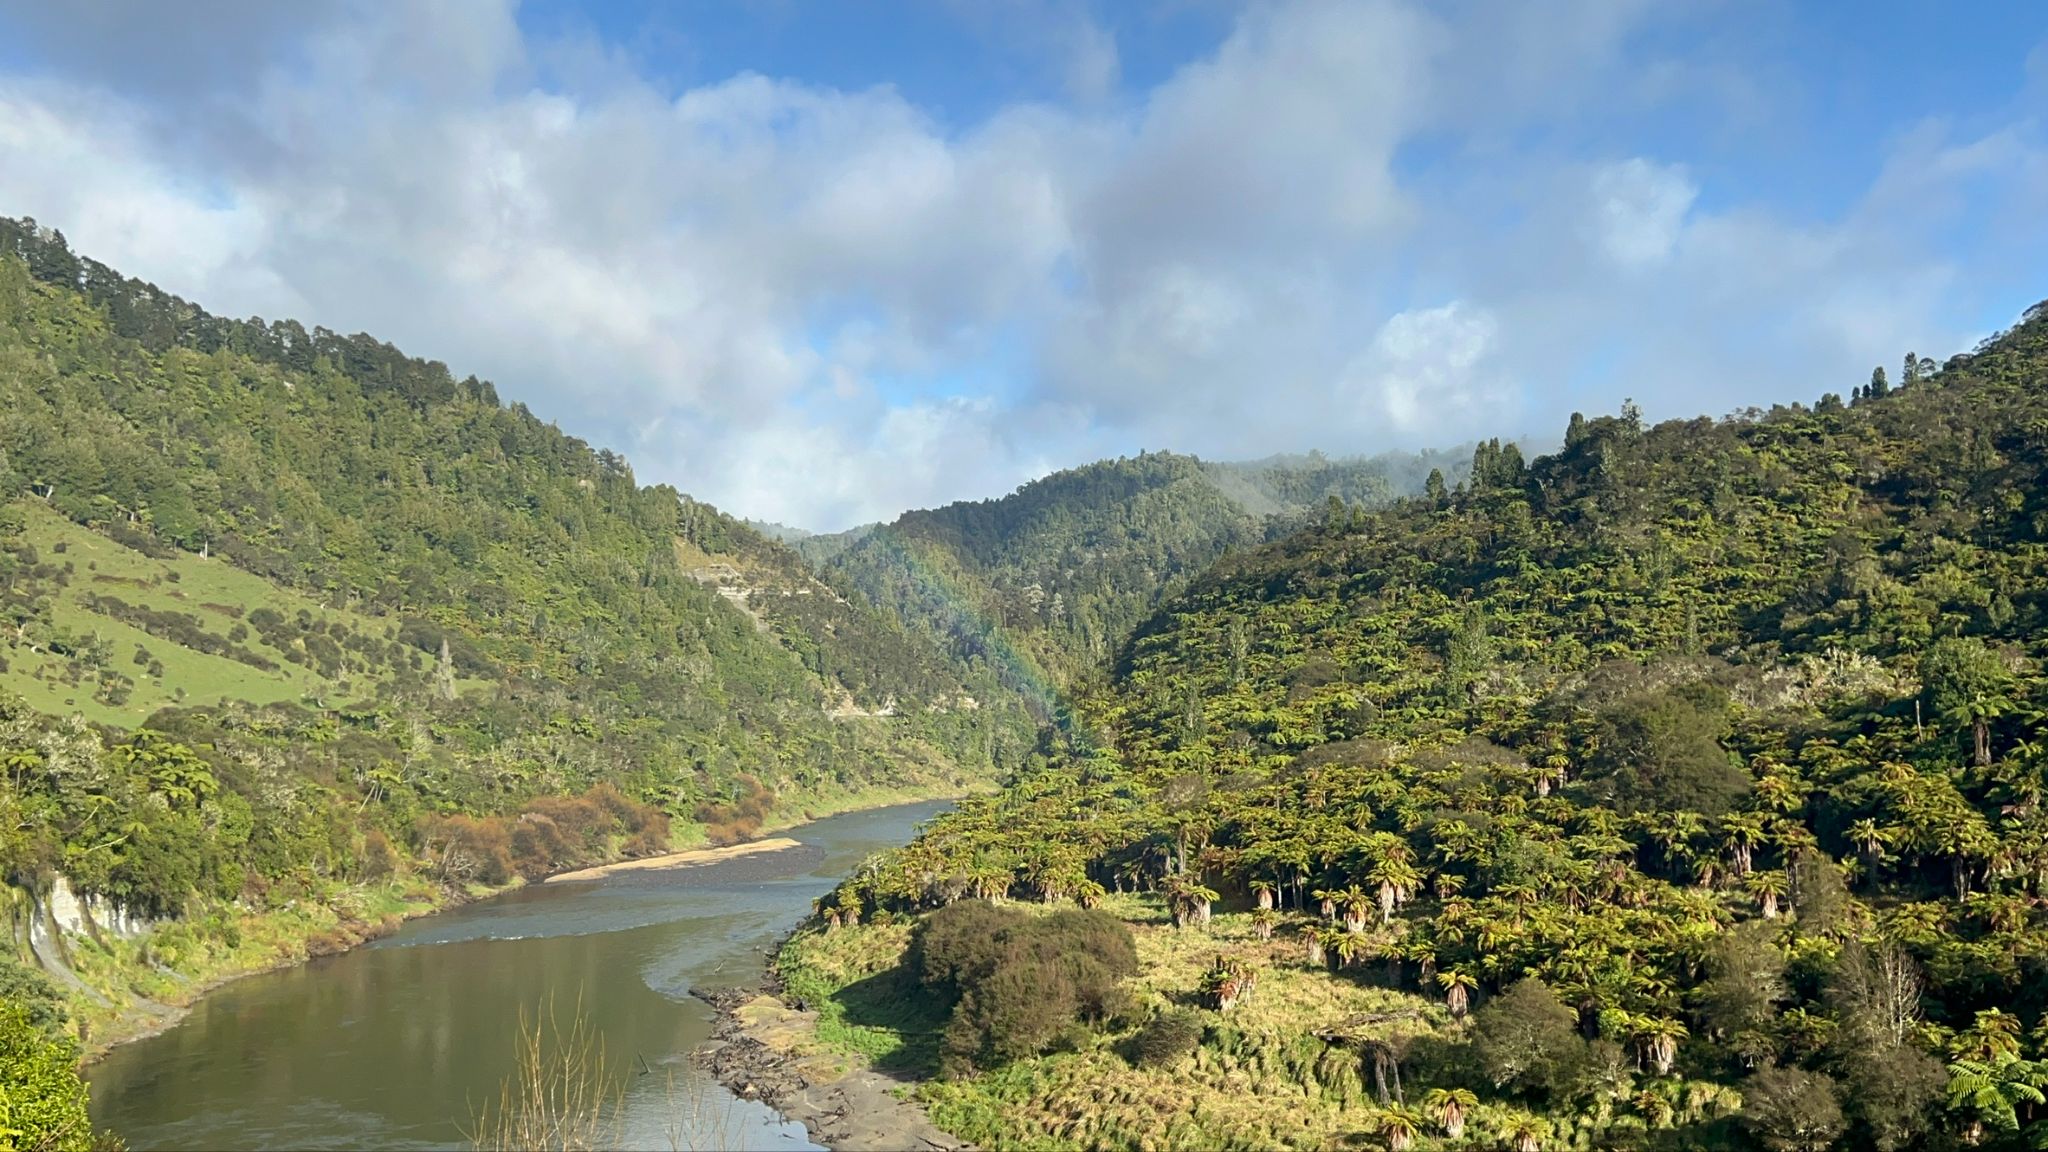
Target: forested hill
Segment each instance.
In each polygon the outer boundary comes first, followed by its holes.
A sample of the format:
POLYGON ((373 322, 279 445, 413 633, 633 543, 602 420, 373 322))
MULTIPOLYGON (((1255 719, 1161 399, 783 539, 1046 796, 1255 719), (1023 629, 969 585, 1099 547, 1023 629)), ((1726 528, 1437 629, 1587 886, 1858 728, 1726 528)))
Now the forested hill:
POLYGON ((1391 454, 1370 459, 1332 460, 1317 454, 1240 464, 1207 462, 1173 453, 1145 453, 1053 473, 1004 497, 906 513, 889 525, 802 540, 798 546, 809 558, 913 629, 944 641, 962 660, 991 665, 1020 687, 1049 699, 1101 664, 1168 591, 1196 575, 1229 549, 1248 547, 1325 514, 1330 503, 1380 505, 1398 495, 1420 491, 1431 466, 1458 469, 1449 456, 1391 454))
MULTIPOLYGON (((81 715, 104 726, 109 753, 173 733, 221 780, 247 775, 237 756, 294 765, 284 796, 248 785, 242 803, 282 802, 291 815, 259 810, 256 832, 321 839, 319 870, 347 872, 367 825, 419 844, 416 814, 506 812, 535 797, 608 784, 681 820, 741 831, 774 805, 825 801, 861 788, 948 789, 991 776, 1033 743, 1037 722, 995 678, 967 669, 887 615, 849 601, 786 547, 667 486, 639 487, 624 459, 569 437, 481 383, 374 341, 281 322, 228 321, 71 253, 59 237, 22 220, 0 222, 0 696, 21 768, 12 801, 56 806, 0 835, 1 861, 18 882, 72 866, 79 839, 116 841, 91 860, 103 886, 158 911, 182 907, 189 877, 128 875, 151 858, 140 843, 103 834, 107 819, 154 819, 147 777, 122 782, 114 806, 62 794, 65 780, 28 771, 33 715, 81 715)), ((232 861, 240 845, 207 843, 204 856, 232 861)), ((281 850, 280 867, 307 865, 299 846, 281 850)))
POLYGON ((1394 498, 1423 492, 1433 472, 1445 484, 1455 484, 1463 480, 1474 447, 1469 444, 1456 448, 1415 452, 1390 452, 1366 458, 1330 458, 1319 452, 1275 456, 1253 461, 1207 462, 1204 467, 1210 481, 1246 512, 1268 518, 1267 537, 1280 536, 1322 517, 1332 496, 1346 504, 1380 505, 1394 498))
POLYGON ((1061 1034, 1062 1055, 1030 1056, 1038 1040, 965 1055, 977 1067, 1022 1061, 960 1090, 996 1094, 975 1140, 1144 1143, 1174 1114, 1176 1139, 1257 1147, 1369 1134, 1395 1148, 1461 1137, 1483 1147, 2021 1148, 2048 1141, 2048 732, 2048 304, 1975 352, 1807 405, 1643 428, 1634 414, 1573 421, 1560 452, 1531 461, 1484 446, 1465 490, 1342 518, 1226 559, 1152 616, 1120 651, 1111 683, 1082 702, 1082 748, 995 799, 966 807, 836 897, 845 909, 925 909, 971 893, 1088 902, 1135 884, 1218 957, 1207 983, 1163 991, 1207 1004, 1210 1024, 1191 1065, 1127 1067, 1114 1020, 1092 1041, 1061 1034), (1250 1114, 1228 1108, 1246 1077, 1295 1095, 1289 1108, 1250 1114), (1338 1020, 1333 1006, 1362 986, 1385 998, 1375 1013, 1338 1020))

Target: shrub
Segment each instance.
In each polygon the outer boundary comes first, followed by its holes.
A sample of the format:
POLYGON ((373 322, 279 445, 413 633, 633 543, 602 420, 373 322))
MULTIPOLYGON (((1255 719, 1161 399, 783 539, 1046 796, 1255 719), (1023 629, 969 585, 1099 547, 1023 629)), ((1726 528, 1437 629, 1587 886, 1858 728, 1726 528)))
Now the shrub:
POLYGON ((515 869, 529 882, 541 880, 556 869, 558 863, 572 859, 572 847, 563 827, 548 816, 530 812, 520 816, 511 826, 510 847, 515 869))
POLYGON ((67 1017, 60 993, 40 971, 22 964, 9 955, 0 954, 0 1002, 18 1005, 24 1013, 29 1025, 41 1032, 53 1034, 60 1030, 67 1017))
POLYGON ((1480 1067, 1496 1087, 1538 1091, 1556 1086, 1584 1048, 1576 1028, 1577 1014, 1540 980, 1529 978, 1517 982, 1473 1015, 1473 1043, 1480 1067))
POLYGON ((77 1072, 78 1049, 66 1036, 35 1023, 28 1005, 0 999, 0 1136, 9 1148, 46 1149, 56 1152, 90 1149, 94 1144, 87 1108, 87 1091, 77 1072))
POLYGON ((397 854, 386 835, 381 829, 372 828, 365 834, 361 860, 361 873, 365 879, 374 881, 388 878, 396 869, 399 861, 397 854))
POLYGON ((1730 810, 1749 791, 1749 775, 1736 764, 1723 745, 1731 730, 1726 694, 1709 684, 1694 681, 1666 691, 1648 691, 1624 699, 1600 713, 1600 744, 1591 775, 1605 782, 1622 807, 1632 810, 1686 809, 1715 815, 1730 810))
POLYGON ((715 845, 733 844, 750 838, 757 834, 773 803, 773 795, 752 776, 742 776, 737 783, 742 792, 727 803, 705 802, 696 809, 695 818, 704 825, 708 840, 715 845))
POLYGON ((427 817, 421 821, 421 833, 431 855, 436 857, 443 880, 474 880, 493 885, 505 883, 514 872, 510 836, 503 820, 496 818, 479 818, 458 815, 446 817, 427 817))
POLYGON ((1142 1026, 1133 1039, 1132 1044, 1136 1064, 1141 1067, 1156 1068, 1172 1065, 1192 1054, 1199 1045, 1204 1032, 1204 1021, 1198 1012, 1185 1008, 1171 1008, 1155 1014, 1142 1026))
POLYGON ((1126 925, 1104 912, 1064 910, 1040 917, 976 900, 953 904, 927 917, 914 933, 908 962, 924 985, 953 1000, 952 1013, 941 1042, 947 1071, 960 1074, 978 1065, 998 1064, 1044 1052, 1075 1022, 1098 1023, 1122 1011, 1129 999, 1118 982, 1137 969, 1136 948, 1126 925))
POLYGON ((1833 1144, 1846 1127, 1834 1082, 1827 1076, 1794 1068, 1766 1068, 1753 1075, 1743 1088, 1743 1122, 1761 1145, 1776 1152, 1822 1152, 1833 1144))

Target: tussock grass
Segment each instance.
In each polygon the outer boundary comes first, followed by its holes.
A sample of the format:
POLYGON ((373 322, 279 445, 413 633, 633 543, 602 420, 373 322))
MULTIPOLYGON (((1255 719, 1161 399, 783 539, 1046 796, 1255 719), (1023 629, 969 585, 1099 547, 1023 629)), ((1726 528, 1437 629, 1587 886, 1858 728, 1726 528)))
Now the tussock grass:
POLYGON ((524 1150, 583 1152, 616 1146, 623 1116, 623 1081, 607 1066, 603 1047, 579 1004, 564 1028, 550 1001, 532 1018, 522 1007, 516 1046, 517 1068, 502 1084, 499 1101, 485 1107, 469 1134, 470 1144, 481 1152, 520 1152, 524 1150))
MULTIPOLYGON (((531 1014, 522 1008, 515 1043, 517 1067, 502 1083, 499 1098, 479 1111, 467 1133, 469 1144, 480 1152, 587 1152, 623 1146, 628 1134, 626 1110, 628 1070, 610 1067, 601 1035, 593 1030, 580 1001, 564 1020, 550 998, 531 1014)), ((739 1145, 733 1100, 699 1078, 680 1085, 672 1069, 663 1088, 663 1136, 674 1152, 710 1152, 739 1145)))
MULTIPOLYGON (((1379 1107, 1358 1051, 1318 1039, 1316 1031, 1359 1016, 1399 1017, 1364 1030, 1366 1035, 1400 1039, 1458 1028, 1434 1000, 1366 982, 1367 969, 1339 972, 1308 968, 1291 933, 1259 942, 1247 915, 1217 915, 1206 931, 1178 931, 1155 899, 1112 896, 1103 906, 1132 925, 1140 962, 1140 972, 1126 983, 1139 1005, 1133 1018, 1096 1035, 1082 1049, 1020 1061, 961 1081, 927 1080, 917 1090, 938 1126, 984 1146, 1027 1149, 1096 1148, 1321 1148, 1346 1144, 1368 1130, 1379 1107), (1155 1008, 1201 1005, 1200 982, 1220 953, 1251 962, 1260 970, 1257 992, 1226 1015, 1198 1007, 1208 1028, 1193 1056, 1163 1068, 1137 1068, 1128 1049, 1136 1021, 1155 1008)), ((908 925, 899 923, 800 933, 786 946, 780 961, 790 993, 820 1013, 816 1041, 824 1048, 867 1060, 898 1059, 915 1050, 917 1028, 938 1029, 945 1019, 912 983, 895 983, 894 1017, 876 1012, 869 991, 908 976, 897 971, 911 936, 908 925)), ((936 1073, 936 1053, 917 1070, 936 1073)))

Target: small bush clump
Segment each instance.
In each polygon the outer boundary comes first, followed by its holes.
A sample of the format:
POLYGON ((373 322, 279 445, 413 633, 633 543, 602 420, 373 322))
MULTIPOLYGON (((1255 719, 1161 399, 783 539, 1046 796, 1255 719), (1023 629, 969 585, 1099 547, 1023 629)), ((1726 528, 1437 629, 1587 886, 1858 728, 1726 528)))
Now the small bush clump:
POLYGON ((1156 1068, 1169 1066, 1192 1054, 1199 1045, 1204 1031, 1204 1023, 1200 1013, 1184 1008, 1171 1008, 1154 1015, 1138 1031, 1132 1041, 1134 1061, 1139 1067, 1156 1068))
POLYGON ((1056 1043, 1074 1046, 1073 1024, 1096 1025, 1123 1011, 1129 1000, 1119 981, 1137 970, 1136 947, 1126 924, 1101 911, 1062 910, 1042 917, 976 900, 956 903, 934 913, 919 925, 910 945, 909 966, 925 986, 953 1000, 952 1013, 942 1039, 942 1067, 956 1075, 1045 1052, 1056 1043))

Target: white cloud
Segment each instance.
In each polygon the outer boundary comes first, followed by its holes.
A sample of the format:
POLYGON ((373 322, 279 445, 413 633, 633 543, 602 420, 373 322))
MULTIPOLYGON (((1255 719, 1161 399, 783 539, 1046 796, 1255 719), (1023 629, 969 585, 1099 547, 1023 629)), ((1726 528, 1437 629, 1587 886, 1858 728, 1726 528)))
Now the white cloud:
POLYGON ((1489 362, 1499 328, 1493 316, 1455 302, 1434 308, 1404 311, 1389 318, 1380 328, 1368 350, 1348 365, 1338 383, 1339 397, 1363 409, 1367 420, 1383 415, 1401 432, 1440 434, 1467 424, 1482 407, 1494 409, 1492 416, 1502 415, 1498 407, 1511 401, 1509 388, 1489 362))
POLYGON ((1591 186, 1600 243, 1610 258, 1626 268, 1661 262, 1670 256, 1698 190, 1680 169, 1635 158, 1600 168, 1593 175, 1591 186))
POLYGON ((1107 31, 1090 21, 1079 21, 1072 28, 1065 82, 1068 92, 1077 99, 1087 102, 1104 101, 1116 90, 1120 74, 1120 57, 1115 40, 1107 31))
POLYGON ((1119 45, 1079 7, 1003 9, 991 35, 1026 35, 1066 104, 1013 104, 974 124, 944 124, 888 87, 849 92, 747 73, 673 94, 597 46, 529 43, 508 4, 309 8, 303 32, 230 9, 159 35, 257 51, 260 63, 205 48, 214 71, 168 64, 126 84, 156 25, 99 0, 90 20, 34 5, 52 61, 42 75, 0 73, 0 210, 62 225, 79 248, 213 308, 368 331, 481 376, 580 435, 628 448, 639 474, 748 513, 825 529, 1006 488, 1051 468, 1145 446, 1237 457, 1313 447, 1343 453, 1537 430, 1635 394, 1658 416, 1840 391, 1909 344, 1929 353, 1959 341, 1949 300, 1986 261, 2037 268, 2048 154, 2027 122, 1960 137, 1937 122, 1900 135, 1870 189, 1830 212, 1793 217, 1743 199, 1674 138, 1655 162, 1576 130, 1683 101, 1769 103, 1766 80, 1680 58, 1632 54, 1631 37, 1668 10, 1633 0, 1576 0, 1564 5, 1307 1, 1247 7, 1226 40, 1149 91, 1118 98, 1119 45), (1981 218, 2003 229, 1994 251, 1958 253, 1952 229, 1981 218))

